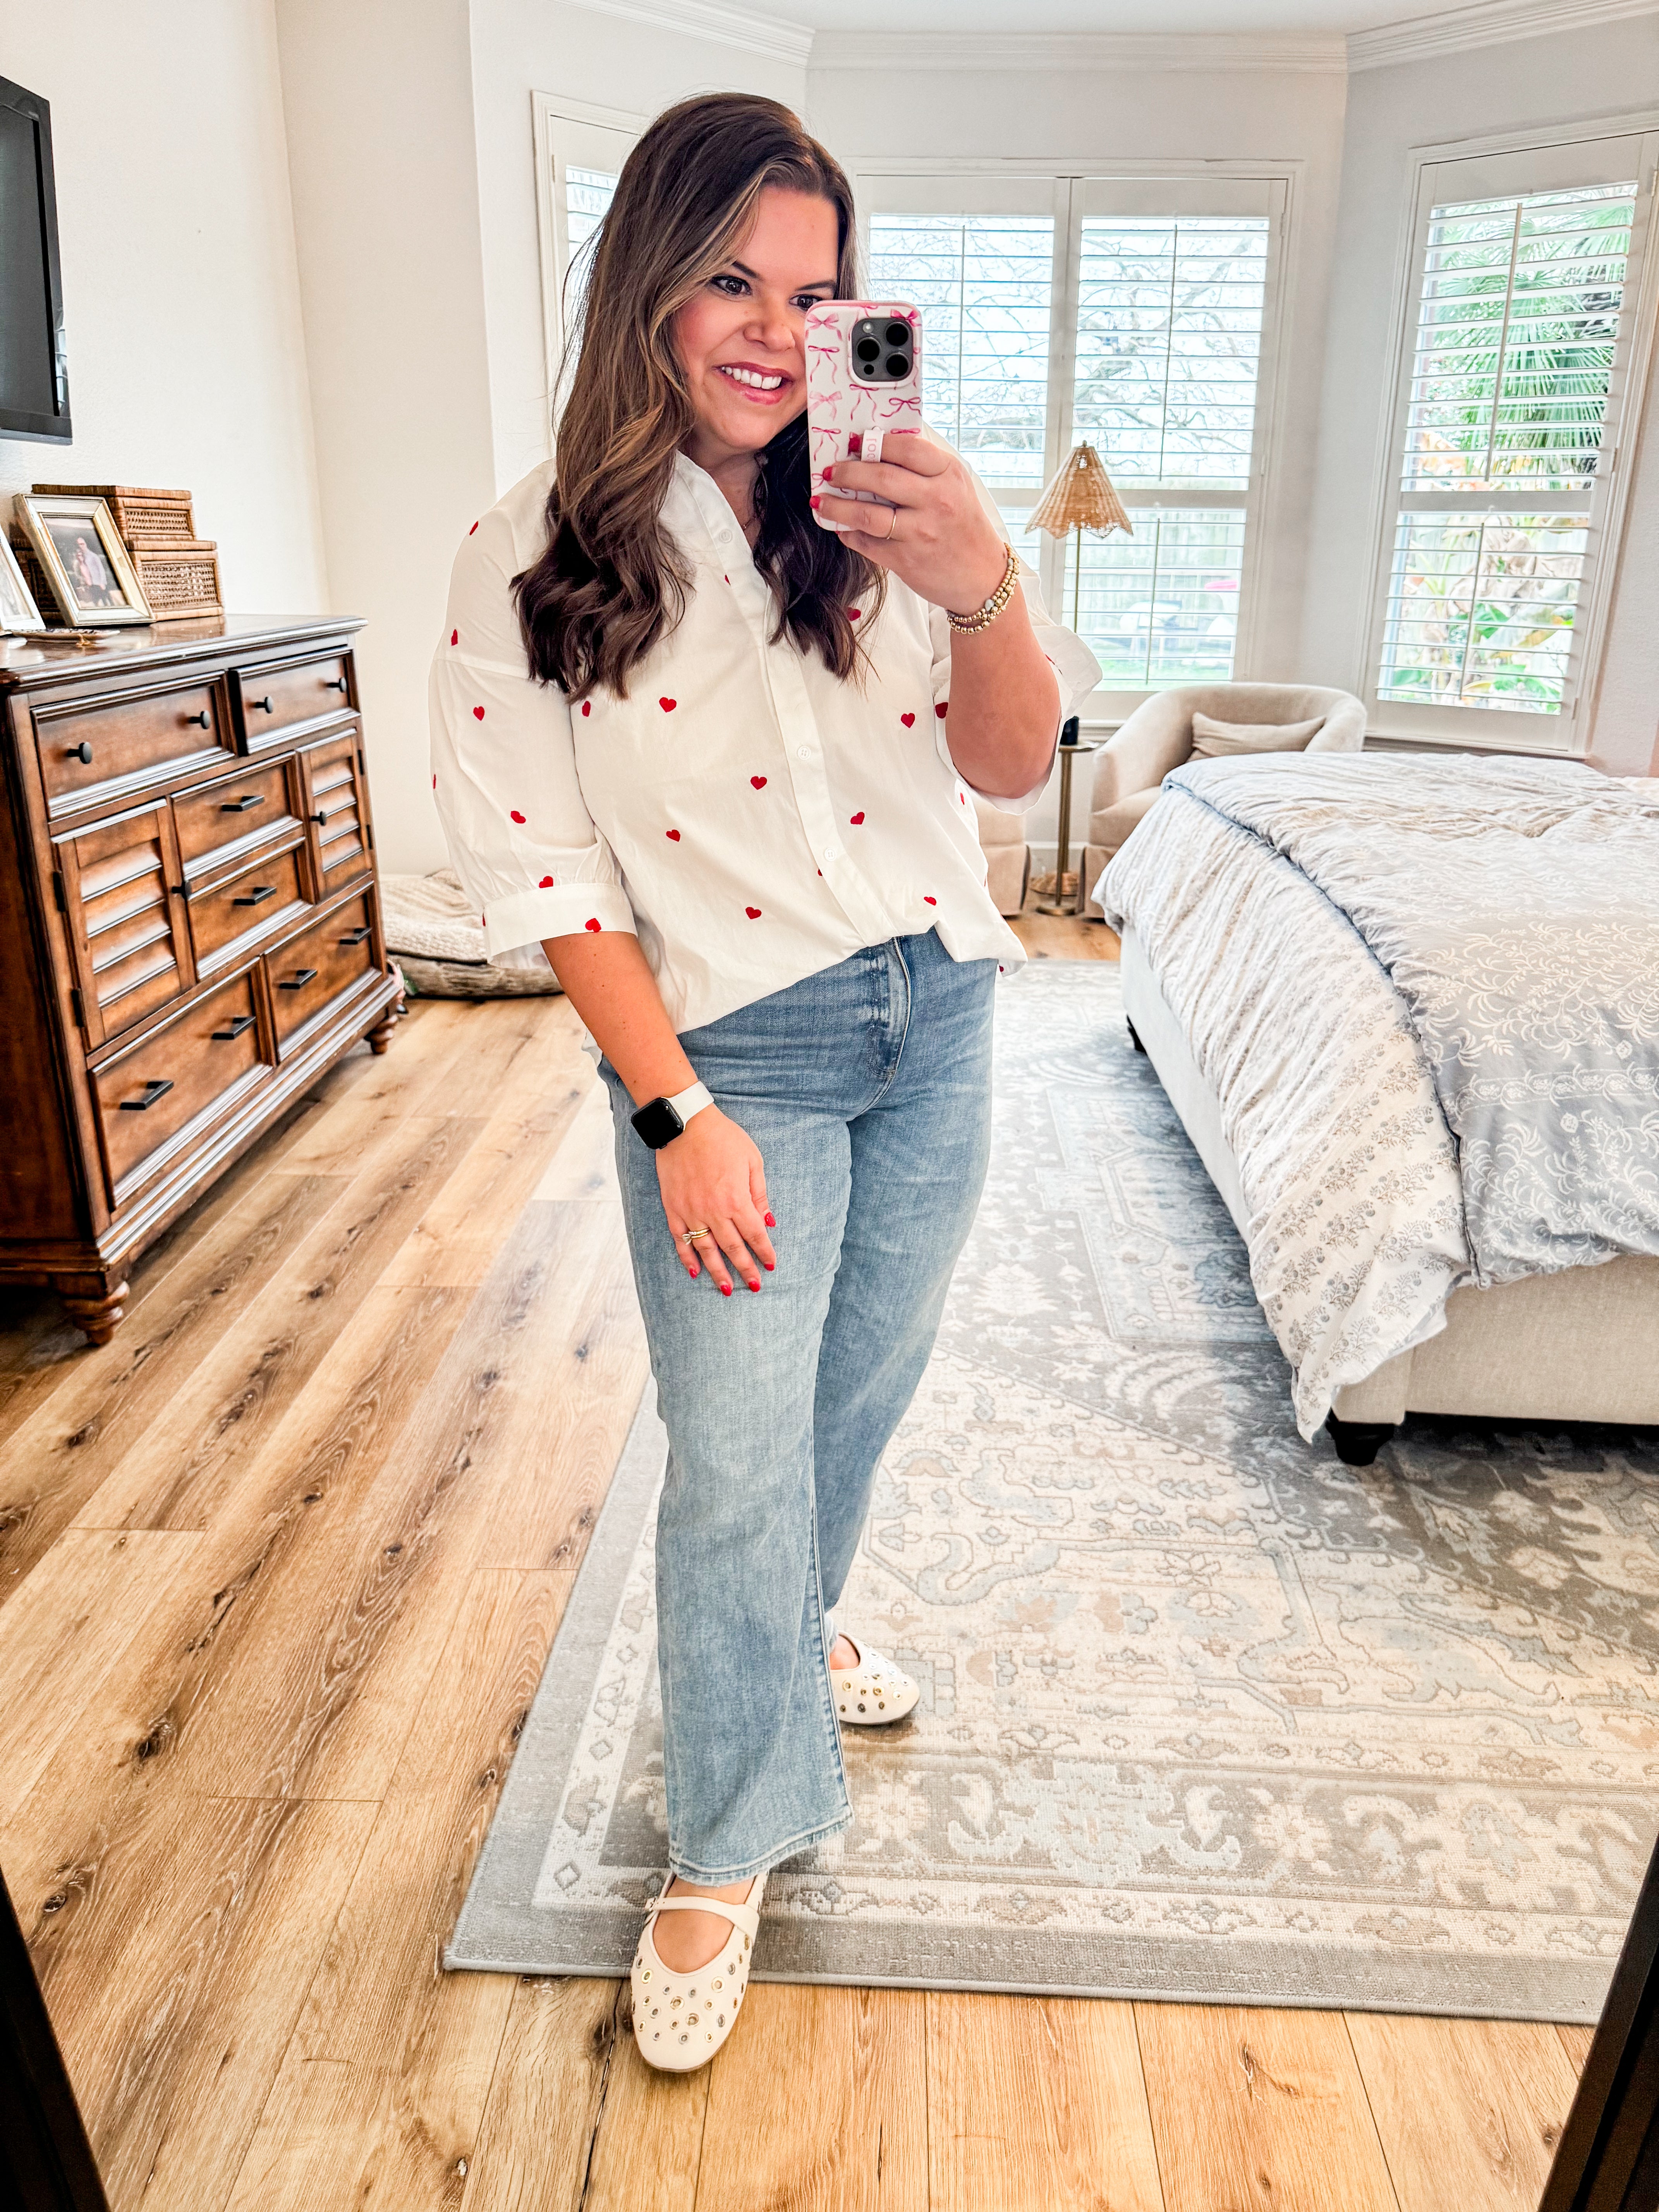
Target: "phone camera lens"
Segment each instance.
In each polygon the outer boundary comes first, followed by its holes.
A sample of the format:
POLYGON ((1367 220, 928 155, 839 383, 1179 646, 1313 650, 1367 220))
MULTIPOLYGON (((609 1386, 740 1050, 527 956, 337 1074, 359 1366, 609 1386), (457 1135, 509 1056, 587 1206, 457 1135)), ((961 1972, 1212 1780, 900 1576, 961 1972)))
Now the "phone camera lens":
POLYGON ((855 349, 856 356, 860 362, 873 363, 879 356, 880 348, 877 341, 872 337, 860 340, 855 349))
POLYGON ((908 345, 910 336, 909 325, 896 321, 887 325, 885 335, 887 345, 896 348, 908 345))
POLYGON ((909 373, 910 363, 908 358, 896 354, 889 356, 884 366, 887 375, 890 378, 902 378, 909 373))

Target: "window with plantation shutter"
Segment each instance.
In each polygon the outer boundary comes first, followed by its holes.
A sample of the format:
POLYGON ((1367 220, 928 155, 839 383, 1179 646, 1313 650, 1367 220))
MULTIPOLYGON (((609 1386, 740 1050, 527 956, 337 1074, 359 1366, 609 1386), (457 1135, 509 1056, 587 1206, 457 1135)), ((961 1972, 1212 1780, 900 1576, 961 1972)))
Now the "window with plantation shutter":
POLYGON ((549 391, 556 387, 570 327, 579 324, 589 246, 612 198, 623 164, 646 126, 645 117, 538 93, 532 108, 536 146, 538 230, 543 285, 543 303, 549 391))
POLYGON ((1642 223, 1651 180, 1651 142, 1635 137, 1436 166, 1428 172, 1395 423, 1394 477, 1374 659, 1375 702, 1386 727, 1431 736, 1488 731, 1502 743, 1550 750, 1577 749, 1616 535, 1621 404, 1628 382, 1642 223))

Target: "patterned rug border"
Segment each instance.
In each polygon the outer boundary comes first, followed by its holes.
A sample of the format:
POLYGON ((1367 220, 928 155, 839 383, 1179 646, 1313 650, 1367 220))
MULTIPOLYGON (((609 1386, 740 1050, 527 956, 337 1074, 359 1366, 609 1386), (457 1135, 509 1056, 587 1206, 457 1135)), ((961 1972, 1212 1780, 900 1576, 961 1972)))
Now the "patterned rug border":
MULTIPOLYGON (((1613 1968, 1610 1960, 1520 1961, 1447 1953, 1415 1956, 1326 1946, 1241 1945, 1219 1939, 1148 1939, 1115 1929, 1088 1937, 954 1925, 940 1933, 952 1954, 932 1960, 925 1933, 909 1929, 899 1941, 851 1923, 821 1918, 802 1925, 763 1920, 754 1978, 780 1982, 1280 2008, 1375 2011, 1592 2026, 1599 2020, 1613 1968), (972 1976, 959 1972, 964 1950, 978 1962, 972 1976)), ((625 1442, 443 1963, 447 1970, 620 1978, 627 1973, 640 1927, 640 1911, 538 1911, 532 1903, 547 1846, 548 1807, 560 1805, 628 1572, 664 1470, 667 1442, 648 1380, 625 1442)))

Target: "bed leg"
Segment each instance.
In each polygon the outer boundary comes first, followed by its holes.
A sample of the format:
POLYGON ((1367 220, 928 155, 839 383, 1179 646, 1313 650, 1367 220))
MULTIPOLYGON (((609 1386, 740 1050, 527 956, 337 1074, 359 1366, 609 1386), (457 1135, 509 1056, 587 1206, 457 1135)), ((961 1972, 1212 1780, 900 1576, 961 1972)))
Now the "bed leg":
POLYGON ((1364 1423, 1342 1420, 1333 1412, 1327 1415, 1325 1426, 1332 1438, 1338 1457, 1346 1466, 1365 1467, 1374 1464, 1380 1449, 1395 1435, 1397 1423, 1364 1423))
POLYGON ((1126 1025, 1133 1048, 1139 1054, 1145 1055, 1146 1050, 1135 1029, 1133 1024, 1126 1018, 1126 1025))

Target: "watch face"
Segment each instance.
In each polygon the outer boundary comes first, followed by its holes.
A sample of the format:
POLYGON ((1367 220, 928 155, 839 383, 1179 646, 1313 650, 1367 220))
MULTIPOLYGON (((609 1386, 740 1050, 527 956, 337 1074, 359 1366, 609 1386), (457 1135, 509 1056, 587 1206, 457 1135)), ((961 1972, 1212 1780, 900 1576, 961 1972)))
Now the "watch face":
POLYGON ((635 1110, 630 1117, 634 1127, 644 1142, 652 1149, 660 1149, 680 1133, 684 1125, 666 1097, 659 1097, 635 1110))

